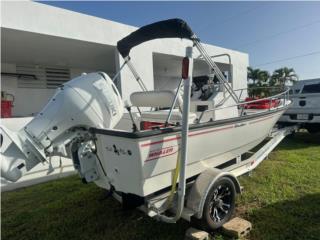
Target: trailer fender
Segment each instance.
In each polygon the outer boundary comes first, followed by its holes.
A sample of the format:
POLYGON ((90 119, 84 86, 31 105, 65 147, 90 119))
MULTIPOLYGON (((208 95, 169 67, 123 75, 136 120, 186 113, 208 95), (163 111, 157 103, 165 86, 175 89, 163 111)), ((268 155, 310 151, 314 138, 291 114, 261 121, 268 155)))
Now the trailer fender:
POLYGON ((203 208, 205 203, 206 198, 211 188, 216 181, 218 179, 222 177, 226 177, 230 178, 233 182, 235 186, 237 194, 241 192, 241 189, 240 184, 236 177, 231 173, 229 172, 225 172, 215 168, 210 168, 201 173, 197 178, 191 188, 187 196, 187 202, 186 206, 195 213, 193 216, 199 219, 202 217, 203 208))

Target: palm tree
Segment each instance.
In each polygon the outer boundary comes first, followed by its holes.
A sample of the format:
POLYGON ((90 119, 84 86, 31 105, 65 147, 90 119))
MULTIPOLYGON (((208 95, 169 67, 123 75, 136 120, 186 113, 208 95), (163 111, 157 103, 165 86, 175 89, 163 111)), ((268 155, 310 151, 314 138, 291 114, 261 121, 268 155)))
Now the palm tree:
POLYGON ((247 70, 248 70, 247 74, 248 82, 250 79, 253 83, 253 85, 255 85, 259 75, 260 69, 254 69, 250 67, 248 67, 247 70))
POLYGON ((259 69, 260 68, 254 69, 248 66, 248 73, 247 78, 252 81, 252 85, 254 86, 258 85, 261 86, 265 84, 268 80, 270 76, 269 72, 259 69))
POLYGON ((252 82, 253 83, 249 84, 249 95, 252 97, 261 95, 265 95, 265 90, 261 88, 256 88, 266 86, 268 81, 270 77, 270 75, 268 71, 266 71, 259 69, 254 69, 250 67, 248 67, 248 76, 247 74, 248 81, 251 80, 252 82))
POLYGON ((258 76, 258 83, 256 83, 260 86, 266 86, 270 77, 270 75, 268 71, 263 70, 261 71, 260 72, 258 76))
POLYGON ((271 85, 276 85, 285 86, 286 84, 290 84, 295 82, 298 81, 298 76, 295 72, 293 68, 283 67, 284 68, 280 68, 274 71, 271 77, 271 85))

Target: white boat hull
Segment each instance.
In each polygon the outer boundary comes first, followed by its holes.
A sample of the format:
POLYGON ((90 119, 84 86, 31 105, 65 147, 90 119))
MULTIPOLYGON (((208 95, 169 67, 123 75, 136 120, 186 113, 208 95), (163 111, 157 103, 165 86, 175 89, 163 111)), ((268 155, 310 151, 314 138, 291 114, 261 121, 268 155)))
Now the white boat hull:
MULTIPOLYGON (((176 132, 149 136, 145 136, 136 137, 131 132, 131 136, 123 136, 124 133, 114 134, 110 132, 117 132, 100 129, 96 129, 98 155, 101 162, 100 177, 96 182, 98 186, 109 189, 109 182, 118 191, 126 193, 131 193, 140 196, 147 196, 172 185, 173 170, 177 167, 176 166, 180 142, 180 132, 176 132)), ((190 128, 188 144, 188 162, 185 175, 189 178, 199 174, 208 168, 216 167, 243 154, 256 146, 266 138, 274 125, 286 109, 282 109, 263 114, 259 116, 226 120, 221 124, 207 124, 208 126, 190 128)))

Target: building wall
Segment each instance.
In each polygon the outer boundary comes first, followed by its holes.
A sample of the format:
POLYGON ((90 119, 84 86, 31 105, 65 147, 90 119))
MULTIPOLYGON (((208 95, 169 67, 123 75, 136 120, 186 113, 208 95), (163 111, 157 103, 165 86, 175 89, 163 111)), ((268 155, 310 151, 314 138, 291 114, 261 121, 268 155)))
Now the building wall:
POLYGON ((30 1, 6 1, 1 3, 1 21, 2 19, 1 27, 18 30, 38 33, 46 35, 50 35, 64 38, 111 45, 115 46, 117 41, 131 32, 136 29, 135 27, 83 14, 43 4, 30 1))
MULTIPOLYGON (((17 117, 26 116, 31 116, 36 114, 45 106, 48 101, 54 94, 56 90, 55 89, 37 88, 24 88, 18 87, 18 78, 14 77, 2 76, 1 79, 1 91, 14 95, 14 100, 12 112, 13 116, 17 117)), ((3 72, 16 73, 16 64, 2 63, 1 66, 1 71, 3 72)), ((90 72, 93 70, 83 69, 79 69, 71 68, 70 73, 71 79, 82 74, 80 73, 86 72, 90 72)))
MULTIPOLYGON (((21 33, 26 32, 36 33, 40 36, 52 36, 52 39, 59 37, 59 44, 62 45, 61 40, 66 39, 68 48, 72 48, 71 40, 76 43, 80 41, 94 43, 101 47, 101 43, 107 47, 116 46, 116 42, 136 29, 135 27, 118 23, 103 19, 61 9, 34 2, 4 2, 1 10, 2 16, 2 28, 16 30, 21 33)), ((158 66, 154 66, 153 55, 157 53, 183 57, 185 54, 185 47, 191 45, 190 41, 178 39, 160 39, 148 42, 142 44, 133 49, 130 54, 132 62, 149 90, 154 89, 155 83, 161 78, 155 79, 154 69, 158 66)), ((37 112, 42 108, 55 91, 51 89, 21 89, 16 87, 17 79, 4 77, 2 83, 3 90, 11 91, 16 97, 16 104, 14 110, 14 115, 19 116, 37 112)), ((223 53, 229 53, 232 58, 234 80, 233 85, 234 89, 245 88, 247 84, 247 67, 249 64, 247 54, 211 45, 203 44, 211 56, 223 53)), ((129 69, 125 67, 119 77, 119 81, 118 86, 121 90, 122 96, 125 101, 129 99, 132 92, 141 90, 129 69)), ((72 77, 81 73, 82 69, 73 69, 77 66, 71 61, 77 62, 77 56, 75 53, 68 61, 68 67, 71 69, 72 77)), ((118 70, 124 59, 116 51, 113 60, 118 70)), ((5 67, 10 68, 13 72, 16 62, 9 62, 5 67)), ((227 63, 227 58, 221 58, 217 61, 227 63)), ((197 57, 199 54, 196 49, 193 56, 197 57)), ((100 69, 92 67, 91 71, 100 69)))
MULTIPOLYGON (((220 47, 207 44, 202 44, 210 56, 228 53, 231 56, 233 73, 233 89, 245 88, 247 85, 247 68, 249 65, 249 59, 248 54, 220 47)), ((152 46, 153 52, 158 53, 162 53, 176 56, 185 57, 185 48, 192 45, 189 40, 171 39, 167 39, 165 40, 156 40, 152 42, 152 46)), ((220 58, 216 58, 215 61, 218 62, 228 64, 228 57, 222 57, 220 58)), ((195 47, 193 53, 194 58, 198 58, 200 54, 195 47)))
MULTIPOLYGON (((154 89, 176 89, 181 79, 182 57, 178 57, 176 56, 163 54, 153 53, 154 73, 154 89)), ((202 60, 194 59, 193 76, 199 76, 203 75, 210 74, 210 69, 207 63, 202 60)), ((221 63, 216 63, 221 71, 225 73, 225 72, 229 72, 233 69, 229 64, 221 63)), ((230 83, 232 84, 231 78, 230 83)), ((227 77, 230 74, 228 73, 227 77)))
MULTIPOLYGON (((55 90, 51 89, 40 89, 22 88, 18 88, 18 81, 17 77, 13 77, 1 76, 1 91, 5 91, 5 92, 13 95, 15 99, 14 98, 14 102, 13 113, 12 111, 13 116, 28 116, 38 112, 38 111, 44 107, 44 105, 53 94, 55 90)), ((6 72, 15 73, 16 71, 16 64, 1 63, 2 72, 6 72)))

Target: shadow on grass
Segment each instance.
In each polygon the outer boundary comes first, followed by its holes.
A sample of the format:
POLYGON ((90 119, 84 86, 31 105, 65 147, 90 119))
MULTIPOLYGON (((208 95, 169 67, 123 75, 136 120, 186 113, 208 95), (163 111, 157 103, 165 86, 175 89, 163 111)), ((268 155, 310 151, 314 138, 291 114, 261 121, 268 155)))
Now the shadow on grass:
POLYGON ((288 136, 281 142, 277 148, 277 149, 284 150, 295 150, 303 148, 311 147, 316 146, 320 146, 320 133, 316 134, 308 134, 310 133, 303 131, 302 131, 295 133, 294 136, 288 136))
MULTIPOLYGON (((62 198, 55 193, 54 189, 50 189, 46 196, 34 197, 31 201, 19 202, 20 197, 10 197, 11 193, 21 195, 23 190, 4 194, 2 201, 2 239, 34 239, 88 239, 93 240, 104 239, 184 239, 185 232, 190 225, 182 220, 175 224, 168 224, 156 221, 146 216, 138 210, 128 211, 123 211, 119 203, 111 198, 101 201, 103 191, 94 186, 85 186, 84 192, 81 184, 69 190, 69 194, 62 198)), ((258 208, 246 213, 244 217, 253 223, 253 231, 249 237, 256 240, 261 239, 267 240, 296 239, 319 239, 320 233, 320 193, 303 196, 297 200, 284 201, 258 208)), ((37 194, 39 187, 35 186, 32 191, 27 192, 24 197, 27 199, 31 193, 37 194)), ((67 182, 65 188, 73 186, 67 182)), ((224 239, 221 235, 218 239, 224 239)))
POLYGON ((310 240, 315 239, 319 239, 320 235, 320 193, 307 195, 295 200, 284 201, 262 207, 254 210, 246 216, 253 224, 253 230, 250 236, 250 239, 277 240, 285 239, 296 240, 306 239, 310 240))
POLYGON ((76 177, 72 177, 54 182, 57 184, 48 183, 17 191, 4 193, 2 197, 2 210, 1 214, 2 222, 2 239, 7 240, 24 239, 28 240, 47 239, 66 239, 70 240, 75 239, 89 239, 87 240, 108 239, 184 239, 185 230, 190 226, 188 222, 182 220, 175 224, 168 224, 157 221, 147 216, 138 210, 127 211, 123 211, 121 205, 113 198, 101 200, 104 191, 92 184, 88 186, 80 183, 76 177))

